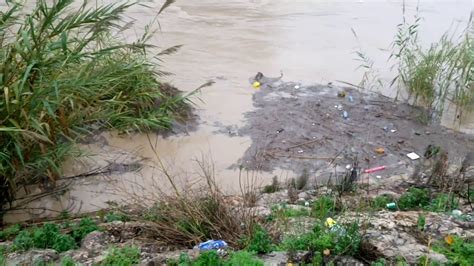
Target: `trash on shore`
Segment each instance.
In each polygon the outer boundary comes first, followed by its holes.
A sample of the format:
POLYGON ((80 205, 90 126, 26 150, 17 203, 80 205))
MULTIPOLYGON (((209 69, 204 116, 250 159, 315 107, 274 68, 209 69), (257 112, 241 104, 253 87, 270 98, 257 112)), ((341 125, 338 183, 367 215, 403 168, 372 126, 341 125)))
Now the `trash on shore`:
POLYGON ((408 152, 407 157, 408 157, 412 160, 416 160, 420 158, 421 157, 417 154, 413 152, 409 153, 408 152))
POLYGON ((394 202, 390 202, 392 203, 387 203, 386 205, 387 209, 391 210, 395 210, 396 208, 396 203, 394 202))
POLYGON ((385 166, 380 166, 376 167, 368 169, 365 170, 364 173, 372 173, 380 171, 385 169, 387 167, 385 166))
POLYGON ((385 153, 385 149, 383 147, 379 147, 374 150, 377 154, 384 154, 385 153))
POLYGON ((261 86, 260 82, 256 81, 252 83, 252 86, 256 89, 260 88, 261 86))
POLYGON ((200 243, 197 247, 200 251, 217 250, 221 249, 225 249, 229 246, 228 245, 225 241, 221 240, 208 240, 208 241, 200 243))

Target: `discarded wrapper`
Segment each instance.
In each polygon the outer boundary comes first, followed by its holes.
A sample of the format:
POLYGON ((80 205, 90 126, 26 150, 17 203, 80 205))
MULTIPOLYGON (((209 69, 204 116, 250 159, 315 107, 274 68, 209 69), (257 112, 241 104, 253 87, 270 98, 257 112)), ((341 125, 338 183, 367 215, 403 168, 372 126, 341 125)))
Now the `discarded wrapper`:
POLYGON ((260 82, 256 81, 252 83, 252 86, 257 89, 260 88, 261 85, 260 82))
POLYGON ((420 158, 421 157, 417 154, 413 152, 412 153, 408 153, 407 156, 408 157, 412 160, 416 160, 420 158))
POLYGON ((196 247, 201 251, 214 250, 224 249, 228 247, 228 245, 225 241, 221 240, 208 240, 208 241, 201 243, 196 247))
POLYGON ((365 170, 364 173, 371 173, 383 170, 387 167, 385 166, 378 166, 380 167, 376 167, 368 169, 365 170))

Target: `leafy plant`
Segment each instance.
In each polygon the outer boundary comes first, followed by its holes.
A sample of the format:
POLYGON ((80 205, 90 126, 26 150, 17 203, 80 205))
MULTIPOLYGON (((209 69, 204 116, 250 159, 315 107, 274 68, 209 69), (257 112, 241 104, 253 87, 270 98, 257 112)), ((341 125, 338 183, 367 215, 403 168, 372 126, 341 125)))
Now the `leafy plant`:
MULTIPOLYGON (((98 129, 114 129, 124 132, 143 130, 168 129, 175 118, 180 118, 186 108, 187 95, 180 95, 177 90, 160 82, 157 78, 163 73, 149 56, 151 46, 147 42, 152 31, 148 31, 136 42, 128 43, 115 33, 124 27, 122 17, 125 11, 135 3, 114 3, 93 8, 85 3, 76 8, 72 7, 74 0, 38 0, 32 9, 25 8, 17 1, 7 1, 7 6, 0 14, 0 125, 0 206, 14 199, 17 191, 23 186, 45 181, 54 182, 61 174, 62 163, 66 157, 80 154, 72 143, 98 129)), ((175 47, 164 51, 160 55, 176 51, 175 47)))
POLYGON ((217 252, 218 251, 213 250, 211 251, 209 251, 201 253, 198 258, 194 261, 192 265, 195 266, 201 266, 214 265, 218 266, 223 265, 223 263, 217 252))
POLYGON ((261 191, 264 193, 274 193, 280 190, 280 184, 278 180, 277 176, 274 176, 272 180, 272 183, 269 185, 264 186, 263 190, 261 191))
POLYGON ((437 252, 445 255, 450 261, 454 265, 461 265, 463 266, 474 265, 474 244, 471 239, 471 241, 467 241, 457 236, 451 236, 452 240, 452 243, 440 242, 436 243, 433 247, 433 250, 437 252))
POLYGON ((322 196, 316 200, 312 205, 312 212, 315 216, 316 217, 320 219, 324 219, 335 212, 336 206, 335 200, 332 198, 328 196, 322 196))
POLYGON ((226 266, 262 266, 264 265, 262 261, 254 257, 253 254, 245 251, 238 251, 230 254, 230 258, 223 264, 226 266))
POLYGON ((19 232, 19 233, 15 238, 13 242, 14 246, 19 249, 22 250, 27 250, 33 247, 35 243, 31 234, 30 231, 26 230, 23 230, 19 232))
POLYGON ((102 264, 103 265, 108 265, 112 266, 116 265, 123 266, 135 265, 140 263, 140 251, 139 249, 135 247, 126 246, 122 248, 114 248, 110 249, 107 255, 102 264))
POLYGON ((425 215, 420 213, 418 216, 417 222, 417 226, 420 231, 424 231, 426 223, 426 217, 425 215))
POLYGON ((371 203, 372 207, 377 210, 386 209, 387 204, 393 202, 394 200, 393 198, 388 195, 381 195, 374 198, 371 203))
POLYGON ((15 225, 10 226, 1 231, 0 232, 0 240, 6 240, 11 238, 19 233, 21 229, 21 227, 19 224, 15 224, 15 225))
POLYGON ((83 238, 88 234, 94 231, 99 230, 99 228, 96 224, 90 217, 86 217, 81 219, 80 222, 72 227, 72 236, 78 244, 79 243, 80 243, 83 238))
POLYGON ((458 202, 455 198, 454 195, 443 193, 439 193, 435 198, 430 201, 429 206, 426 207, 427 210, 435 212, 445 212, 453 210, 458 208, 458 202))
POLYGON ((400 197, 398 201, 398 205, 400 209, 405 210, 417 208, 422 208, 428 205, 430 201, 430 198, 426 189, 413 188, 409 188, 407 192, 406 192, 400 197))
POLYGON ((67 256, 66 256, 62 258, 60 263, 61 265, 62 266, 75 266, 76 264, 76 263, 71 257, 67 256))
POLYGON ((129 217, 126 215, 122 213, 116 212, 108 212, 105 216, 105 221, 107 222, 120 221, 124 222, 125 221, 129 221, 129 217))
POLYGON ((263 227, 259 225, 255 225, 253 232, 250 239, 248 241, 247 251, 255 252, 259 254, 265 254, 271 252, 274 248, 271 237, 268 233, 263 227))

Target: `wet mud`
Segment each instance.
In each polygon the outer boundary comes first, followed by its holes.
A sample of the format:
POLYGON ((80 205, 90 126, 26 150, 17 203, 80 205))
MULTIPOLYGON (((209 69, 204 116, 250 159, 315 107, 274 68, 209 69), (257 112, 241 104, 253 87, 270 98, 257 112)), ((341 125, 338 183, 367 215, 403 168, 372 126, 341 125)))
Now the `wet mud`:
POLYGON ((382 166, 386 167, 376 175, 408 174, 418 163, 423 162, 423 156, 428 145, 439 146, 442 151, 446 151, 451 160, 462 160, 468 152, 474 150, 474 136, 457 132, 436 124, 427 125, 421 121, 425 114, 423 109, 399 102, 376 93, 365 92, 354 88, 329 85, 305 85, 297 83, 280 81, 275 83, 263 84, 259 91, 254 94, 253 99, 255 110, 246 113, 247 125, 239 129, 239 134, 251 136, 252 144, 238 164, 248 169, 271 170, 277 167, 300 173, 304 171, 323 179, 339 168, 343 170, 357 160, 362 170, 382 166), (422 157, 414 161, 406 155, 413 152, 422 157))

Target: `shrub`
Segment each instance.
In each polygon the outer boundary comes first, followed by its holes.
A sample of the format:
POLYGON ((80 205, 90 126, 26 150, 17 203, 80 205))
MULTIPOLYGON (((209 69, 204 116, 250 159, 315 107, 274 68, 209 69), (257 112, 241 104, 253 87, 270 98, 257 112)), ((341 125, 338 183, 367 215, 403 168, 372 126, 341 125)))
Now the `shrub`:
POLYGON ((60 263, 61 265, 62 266, 75 266, 76 264, 76 263, 71 257, 67 256, 66 256, 62 258, 60 263))
POLYGON ((253 252, 255 252, 259 254, 265 254, 271 252, 274 248, 271 237, 268 233, 262 226, 258 225, 257 224, 254 228, 252 235, 248 242, 247 250, 253 252))
POLYGON ((372 207, 377 210, 386 209, 386 205, 394 201, 394 199, 388 195, 381 195, 374 198, 371 203, 372 207))
POLYGON ((105 216, 105 221, 108 222, 119 221, 126 222, 124 221, 129 221, 129 217, 126 215, 121 213, 115 212, 108 212, 105 216))
POLYGON ((87 217, 81 219, 80 222, 72 227, 72 236, 75 240, 79 244, 83 238, 88 234, 94 231, 99 230, 99 228, 96 224, 91 218, 87 217))
POLYGON ((417 208, 422 208, 428 205, 430 201, 430 198, 426 189, 413 188, 409 188, 407 192, 406 192, 399 198, 398 203, 398 207, 403 210, 405 210, 417 208))
POLYGON ((262 266, 264 265, 262 261, 258 259, 255 258, 252 253, 247 252, 243 251, 239 251, 230 254, 230 258, 224 264, 224 265, 229 266, 262 266))
POLYGON ((315 216, 316 217, 320 219, 323 219, 334 213, 334 212, 336 208, 336 204, 334 199, 328 196, 322 196, 319 198, 313 203, 312 208, 312 212, 315 216))
POLYGON ((62 252, 76 248, 76 243, 73 237, 69 235, 63 234, 58 234, 54 239, 54 241, 50 248, 52 248, 59 252, 62 252))
POLYGON ((453 195, 448 194, 444 193, 439 193, 435 198, 430 201, 429 206, 426 207, 427 210, 435 212, 444 212, 453 210, 458 208, 458 202, 453 195))
POLYGON ((469 265, 474 265, 474 243, 471 241, 467 241, 457 236, 449 236, 453 239, 451 244, 444 242, 438 242, 433 246, 433 250, 439 253, 443 254, 449 259, 451 264, 456 265, 468 266, 469 265))
POLYGON ((10 226, 1 231, 0 232, 0 240, 7 240, 11 238, 19 233, 21 229, 21 227, 19 224, 15 224, 15 225, 10 226))
MULTIPOLYGON (((54 181, 60 176, 62 163, 66 157, 78 154, 72 143, 97 129, 115 129, 122 131, 166 129, 184 108, 186 99, 171 88, 159 82, 157 78, 162 72, 157 71, 157 65, 147 56, 150 46, 146 42, 151 31, 134 43, 128 43, 117 38, 116 30, 123 26, 121 19, 124 13, 133 3, 114 3, 89 9, 90 5, 84 4, 77 8, 72 7, 74 0, 60 0, 54 1, 38 0, 31 11, 15 1, 7 1, 8 6, 0 14, 0 96, 0 116, 2 120, 0 131, 0 206, 14 199, 16 193, 22 186, 50 180, 54 181)), ((168 49, 163 52, 168 53, 177 49, 168 49)))
POLYGON ((274 193, 280 190, 280 184, 279 184, 277 176, 274 176, 272 180, 272 183, 269 185, 264 186, 263 190, 261 191, 264 193, 274 193))
POLYGON ((221 266, 224 264, 216 251, 212 250, 213 251, 209 251, 201 253, 197 259, 191 264, 194 266, 206 266, 210 265, 221 266))
POLYGON ((34 241, 30 231, 26 230, 23 230, 19 232, 19 233, 15 238, 13 242, 13 243, 16 249, 17 248, 21 250, 27 250, 33 247, 35 242, 34 241))
POLYGON ((108 265, 113 266, 117 265, 120 266, 124 266, 135 265, 140 263, 140 252, 139 248, 126 246, 127 247, 119 248, 114 248, 110 249, 107 255, 102 264, 103 265, 108 265))

